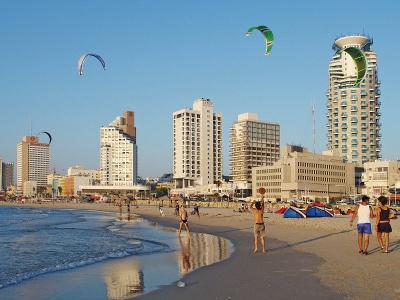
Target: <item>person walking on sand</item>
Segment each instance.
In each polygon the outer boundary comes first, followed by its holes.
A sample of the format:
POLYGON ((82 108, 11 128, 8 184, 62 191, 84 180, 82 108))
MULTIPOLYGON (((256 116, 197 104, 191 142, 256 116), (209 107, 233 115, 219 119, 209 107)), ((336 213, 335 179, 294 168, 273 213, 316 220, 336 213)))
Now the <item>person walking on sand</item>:
POLYGON ((372 233, 371 226, 371 220, 374 216, 373 211, 369 203, 369 196, 363 195, 361 200, 361 204, 358 205, 352 217, 350 223, 351 227, 355 218, 358 217, 357 227, 358 235, 358 240, 359 254, 368 255, 369 237, 372 233))
POLYGON ((376 213, 376 225, 377 237, 383 253, 389 253, 389 237, 391 231, 392 233, 392 228, 390 224, 390 209, 386 204, 388 203, 388 199, 384 196, 380 196, 378 199, 378 207, 376 213))
POLYGON ((163 210, 163 206, 162 202, 159 202, 159 210, 160 216, 164 216, 163 217, 165 216, 163 210))
POLYGON ((258 239, 260 239, 260 241, 262 249, 262 253, 265 253, 265 234, 264 213, 264 198, 262 195, 261 201, 252 202, 251 207, 254 217, 254 253, 258 253, 258 239))
POLYGON ((189 238, 190 236, 190 234, 188 220, 188 214, 183 204, 182 206, 181 204, 179 212, 180 222, 179 227, 179 231, 178 235, 180 236, 183 225, 185 225, 186 230, 189 238))

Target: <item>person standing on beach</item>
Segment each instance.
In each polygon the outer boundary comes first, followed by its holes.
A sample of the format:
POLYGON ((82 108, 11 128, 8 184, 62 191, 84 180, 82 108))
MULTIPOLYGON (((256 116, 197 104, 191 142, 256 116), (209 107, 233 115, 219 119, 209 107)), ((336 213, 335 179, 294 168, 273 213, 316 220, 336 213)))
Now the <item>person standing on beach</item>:
POLYGON ((369 196, 363 195, 361 200, 361 204, 358 205, 350 221, 350 226, 352 226, 355 218, 358 217, 357 227, 358 235, 358 245, 360 254, 368 255, 369 237, 372 233, 371 224, 371 220, 374 216, 373 211, 369 203, 369 196))
POLYGON ((260 201, 253 202, 251 205, 251 208, 253 212, 254 218, 254 253, 258 253, 258 239, 260 239, 260 241, 262 248, 262 253, 265 253, 265 234, 264 213, 264 197, 262 196, 260 201))
POLYGON ((186 230, 189 238, 190 236, 190 234, 188 222, 188 214, 183 204, 182 204, 179 211, 180 222, 179 227, 179 231, 178 235, 180 236, 183 225, 185 225, 186 230))
POLYGON ((390 224, 390 208, 386 205, 388 201, 388 200, 385 196, 380 196, 378 199, 378 205, 379 205, 376 212, 376 223, 377 237, 383 253, 389 253, 389 235, 391 231, 392 233, 392 228, 390 224))
POLYGON ((179 205, 177 201, 176 200, 175 210, 174 214, 177 216, 179 216, 179 205))

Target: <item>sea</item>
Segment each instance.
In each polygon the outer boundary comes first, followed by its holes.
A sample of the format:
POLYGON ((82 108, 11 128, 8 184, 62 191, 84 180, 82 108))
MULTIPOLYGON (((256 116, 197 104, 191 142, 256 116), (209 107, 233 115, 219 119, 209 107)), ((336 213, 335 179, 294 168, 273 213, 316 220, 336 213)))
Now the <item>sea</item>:
MULTIPOLYGON (((41 281, 55 276, 50 274, 64 273, 68 270, 77 269, 103 262, 113 261, 112 267, 104 267, 104 274, 98 278, 104 286, 104 299, 127 299, 154 289, 157 284, 168 284, 194 269, 228 258, 233 248, 229 241, 215 236, 204 234, 193 234, 191 240, 178 238, 176 232, 150 223, 139 217, 129 217, 107 212, 72 210, 43 209, 0 206, 0 295, 17 295, 24 296, 24 289, 18 289, 19 284, 29 286, 29 290, 38 289, 45 284, 41 281), (164 274, 162 280, 157 278, 150 283, 150 274, 146 275, 146 259, 132 261, 131 257, 136 258, 161 254, 168 258, 162 259, 158 256, 160 262, 157 267, 160 271, 164 262, 168 265, 164 267, 168 274, 164 274), (120 263, 122 258, 130 257, 129 262, 120 263), (16 291, 2 294, 2 291, 12 289, 16 291), (129 270, 123 267, 132 264, 129 270), (145 283, 144 278, 149 279, 145 283)), ((48 295, 43 291, 38 297, 59 299, 56 294, 48 295)))

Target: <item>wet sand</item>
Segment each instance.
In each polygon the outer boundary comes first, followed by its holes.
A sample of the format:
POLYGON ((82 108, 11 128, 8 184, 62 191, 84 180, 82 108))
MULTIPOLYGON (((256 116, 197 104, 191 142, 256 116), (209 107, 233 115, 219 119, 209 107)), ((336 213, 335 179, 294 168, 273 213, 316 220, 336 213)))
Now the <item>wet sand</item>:
MULTIPOLYGON (((394 220, 392 224, 394 231, 392 241, 393 252, 389 254, 379 253, 375 234, 371 237, 370 256, 362 256, 357 253, 356 236, 355 228, 349 228, 348 217, 339 217, 324 219, 288 220, 273 214, 266 214, 267 234, 267 254, 252 255, 252 216, 247 213, 235 213, 232 209, 200 208, 201 218, 190 216, 191 230, 213 234, 229 239, 235 244, 235 251, 230 259, 217 264, 199 269, 185 276, 183 280, 189 285, 184 288, 178 288, 175 284, 166 286, 149 294, 141 296, 136 299, 247 299, 251 297, 266 297, 273 299, 400 299, 400 243, 399 238, 400 220, 394 220)), ((157 208, 153 206, 142 206, 132 211, 152 221, 167 226, 176 227, 177 221, 172 209, 163 207, 167 217, 159 217, 157 208)), ((118 209, 107 204, 58 204, 60 208, 74 208, 118 211, 118 209)), ((51 203, 45 206, 54 207, 51 203)))

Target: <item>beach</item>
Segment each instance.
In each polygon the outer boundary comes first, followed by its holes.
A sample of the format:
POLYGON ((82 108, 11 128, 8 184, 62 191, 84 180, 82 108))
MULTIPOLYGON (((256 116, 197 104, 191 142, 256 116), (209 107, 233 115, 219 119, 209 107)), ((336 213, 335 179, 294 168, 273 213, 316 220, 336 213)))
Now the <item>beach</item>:
MULTIPOLYGON (((238 213, 229 208, 200 208, 201 218, 191 215, 189 220, 192 231, 206 233, 228 239, 233 243, 235 250, 230 258, 221 262, 200 268, 184 276, 182 280, 187 285, 183 288, 178 288, 174 282, 134 299, 242 299, 260 296, 271 299, 286 299, 290 298, 305 299, 398 299, 400 295, 400 285, 396 279, 400 277, 400 265, 399 220, 393 220, 392 251, 389 255, 378 252, 378 245, 375 234, 371 237, 370 256, 360 256, 357 251, 355 227, 349 227, 349 216, 321 219, 284 219, 278 215, 268 213, 265 217, 267 229, 267 253, 254 255, 252 251, 252 216, 248 213, 238 213)), ((139 208, 132 208, 132 212, 141 216, 149 221, 168 227, 177 228, 177 219, 173 214, 173 209, 164 206, 166 217, 160 217, 156 206, 139 205, 139 208)), ((106 204, 81 204, 47 203, 33 205, 38 207, 82 209, 119 212, 119 208, 106 204)))

